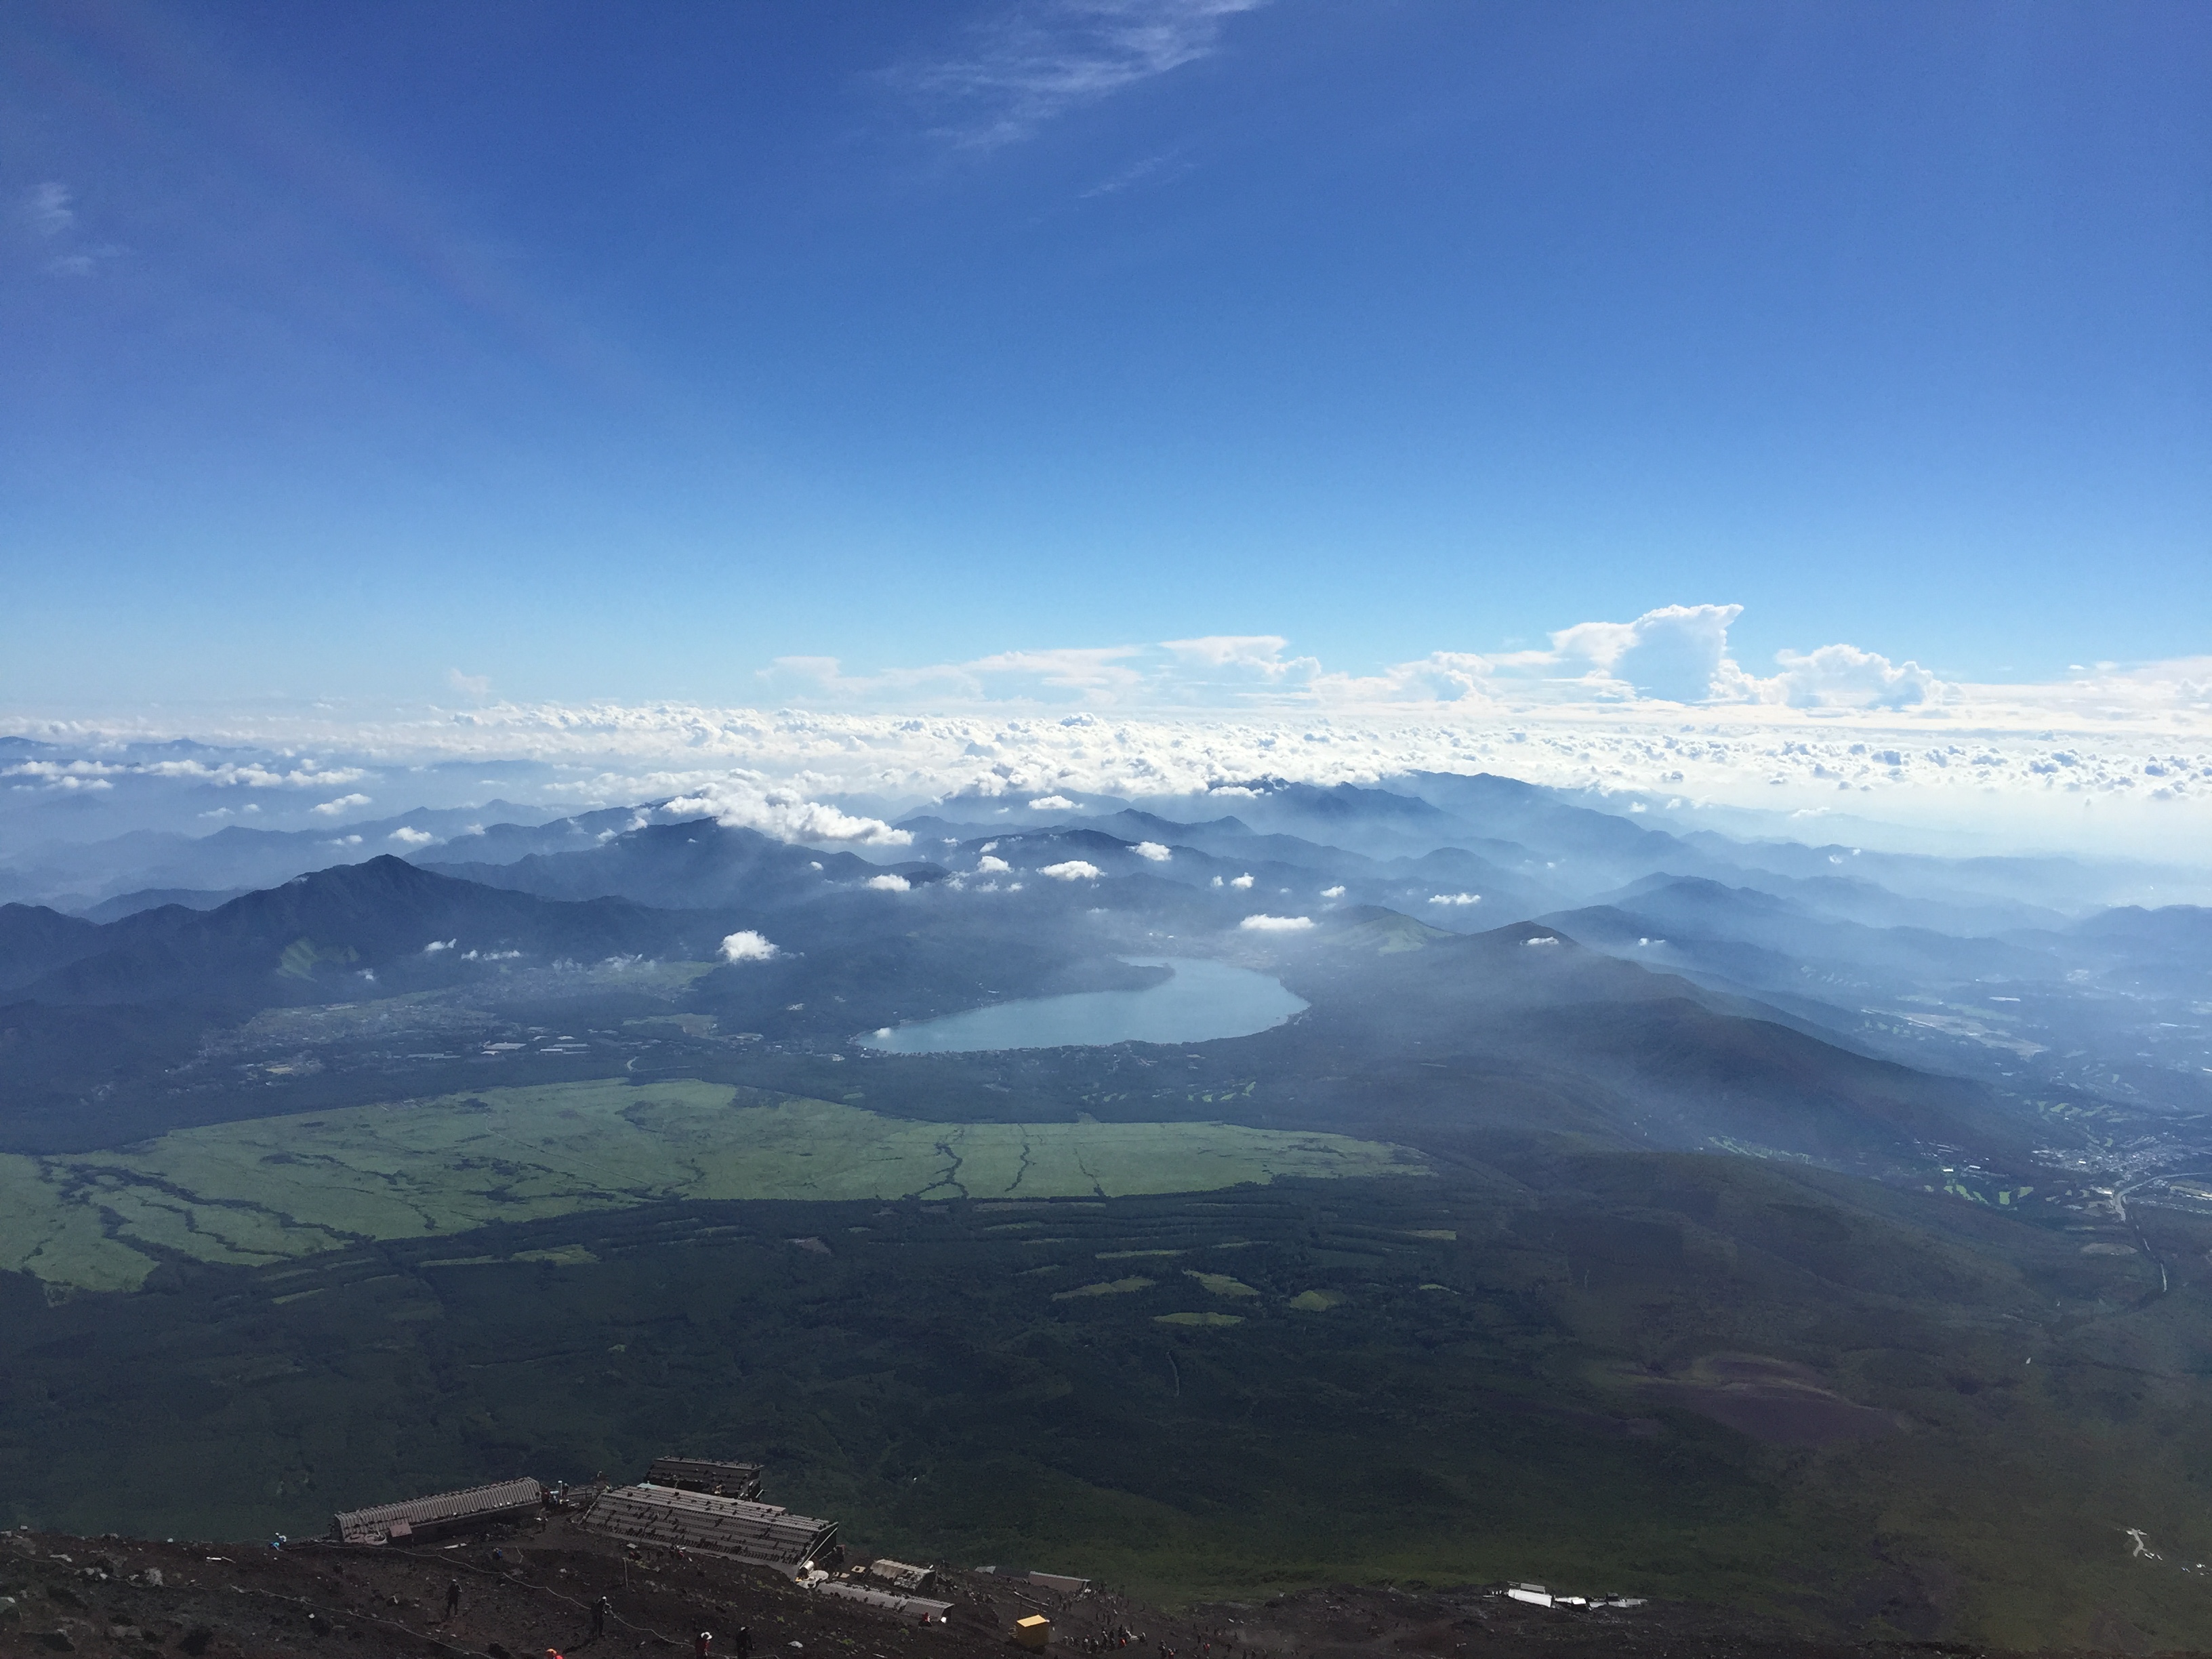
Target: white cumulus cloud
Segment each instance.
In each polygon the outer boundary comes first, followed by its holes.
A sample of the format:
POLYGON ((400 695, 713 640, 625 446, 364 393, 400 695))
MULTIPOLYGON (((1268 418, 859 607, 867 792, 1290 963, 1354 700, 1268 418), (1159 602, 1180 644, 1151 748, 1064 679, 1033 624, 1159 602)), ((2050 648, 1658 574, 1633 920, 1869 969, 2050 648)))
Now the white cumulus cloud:
POLYGON ((1012 869, 1008 861, 987 853, 978 860, 976 868, 977 873, 988 875, 1006 873, 1012 869))
POLYGON ((429 845, 440 839, 431 833, 409 826, 403 826, 392 832, 388 839, 409 847, 419 847, 429 845))
POLYGON ((1164 844, 1146 840, 1133 845, 1131 850, 1139 857, 1152 862, 1169 862, 1172 857, 1171 849, 1164 844))
POLYGON ((1248 872, 1231 878, 1228 884, 1231 888, 1241 890, 1249 890, 1255 884, 1255 878, 1248 872))
POLYGON ((771 960, 781 955, 780 948, 756 930, 739 930, 724 937, 720 948, 723 961, 732 963, 771 960))
POLYGON ((868 890, 889 892, 902 893, 910 890, 911 884, 905 877, 894 873, 884 873, 867 878, 863 884, 868 890))
POLYGON ((1076 803, 1061 795, 1053 794, 1032 799, 1029 802, 1030 808, 1034 811, 1054 812, 1071 811, 1075 807, 1076 803))
POLYGON ((1047 878, 1066 882, 1097 879, 1102 874, 1101 868, 1087 860, 1073 860, 1040 867, 1037 873, 1047 878))
POLYGON ((1553 632, 1550 651, 1516 653, 1497 659, 1498 689, 1517 681, 1558 702, 1668 702, 1692 706, 1764 703, 1819 709, 1900 709, 1951 700, 1960 690, 1913 661, 1901 664, 1851 644, 1831 643, 1804 653, 1786 649, 1777 653, 1778 674, 1760 678, 1731 656, 1728 634, 1743 611, 1736 604, 1662 606, 1627 623, 1587 622, 1553 632))
POLYGON ((366 794, 355 793, 320 803, 310 809, 313 814, 328 817, 337 817, 371 803, 371 798, 366 794))
POLYGON ((1553 633, 1552 666, 1598 691, 1684 703, 1703 702, 1717 697, 1740 697, 1749 690, 1749 678, 1728 654, 1728 629, 1743 611, 1739 605, 1674 605, 1647 611, 1631 623, 1587 622, 1553 633))
POLYGON ((1953 689, 1913 661, 1895 665, 1887 657, 1846 644, 1831 644, 1802 654, 1785 649, 1778 654, 1780 673, 1759 684, 1762 700, 1786 704, 1791 707, 1897 709, 1946 699, 1953 689))
MULTIPOLYGON (((800 702, 826 698, 842 703, 1015 706, 1078 702, 1091 708, 1302 708, 1342 714, 1365 708, 1447 708, 1458 713, 1591 705, 1678 704, 1692 707, 1769 703, 1809 708, 1902 708, 1943 700, 1954 691, 1929 671, 1844 643, 1778 653, 1778 673, 1762 679, 1732 656, 1728 635, 1744 609, 1730 603, 1659 606, 1628 621, 1590 620, 1552 631, 1548 647, 1487 653, 1447 648, 1370 670, 1328 667, 1279 635, 1212 635, 1137 645, 1007 652, 966 661, 854 675, 831 659, 782 659, 769 674, 778 691, 800 702)), ((1073 800, 1042 777, 1038 810, 1070 811, 1073 800)), ((1335 743, 1334 733, 1316 727, 1297 734, 1304 744, 1335 743)), ((1083 730, 1097 717, 1089 713, 1066 717, 1083 730)))
POLYGON ((1255 914, 1244 918, 1237 924, 1241 930, 1260 932, 1295 932, 1310 929, 1316 925, 1310 916, 1281 916, 1265 914, 1255 914))
POLYGON ((785 842, 890 847, 910 845, 912 835, 874 817, 850 814, 834 805, 811 799, 791 787, 776 785, 752 772, 738 772, 714 780, 667 803, 665 811, 676 816, 710 816, 725 826, 752 830, 785 842))
POLYGON ((1184 662, 1215 671, 1241 671, 1270 682, 1318 669, 1313 659, 1287 659, 1283 655, 1290 641, 1279 635, 1218 635, 1163 642, 1162 648, 1184 662))
POLYGON ((1481 901, 1480 895, 1463 892, 1432 895, 1427 902, 1431 905, 1447 907, 1462 907, 1479 904, 1481 901))
MULTIPOLYGON (((1449 647, 1371 669, 1327 666, 1279 635, 1211 635, 1147 644, 1009 651, 964 661, 849 673, 836 659, 779 659, 763 683, 789 705, 927 710, 909 730, 944 732, 951 709, 1032 711, 1079 705, 1057 720, 1069 736, 1115 743, 1097 710, 1301 710, 1344 719, 1366 709, 1425 710, 1455 715, 1661 704, 1707 707, 1766 703, 1810 708, 1903 708, 1950 699, 1955 692, 1929 671, 1845 643, 1778 653, 1778 673, 1763 679, 1731 655, 1729 630, 1743 613, 1738 604, 1659 606, 1629 621, 1589 620, 1552 631, 1547 647, 1484 653, 1449 647)), ((1003 780, 999 793, 1025 793, 1037 811, 1073 811, 1073 790, 1090 788, 1079 768, 1003 780)), ((455 716, 473 724, 530 720, 532 712, 501 706, 455 716)), ((1322 719, 1293 735, 1299 744, 1330 745, 1344 739, 1322 719)), ((970 738, 966 751, 978 759, 998 758, 1006 736, 970 738)), ((706 711, 667 709, 669 720, 690 723, 706 711)), ((1032 736, 1042 728, 1014 714, 1012 730, 1032 736)), ((608 711, 619 722, 635 711, 608 711)))
POLYGON ((1347 705, 1451 703, 1474 706, 1492 700, 1495 667, 1489 659, 1474 653, 1439 651, 1422 659, 1391 665, 1377 673, 1367 675, 1315 672, 1307 684, 1311 700, 1323 705, 1347 705))

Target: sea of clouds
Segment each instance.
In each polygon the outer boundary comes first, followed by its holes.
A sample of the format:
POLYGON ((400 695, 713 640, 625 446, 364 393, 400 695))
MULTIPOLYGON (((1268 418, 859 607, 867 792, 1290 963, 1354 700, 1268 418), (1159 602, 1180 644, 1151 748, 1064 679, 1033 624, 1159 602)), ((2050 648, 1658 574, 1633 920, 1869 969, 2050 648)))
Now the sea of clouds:
POLYGON ((825 659, 782 659, 759 678, 784 706, 481 701, 467 708, 307 709, 115 720, 0 719, 0 727, 54 747, 0 765, 15 791, 95 791, 127 775, 191 777, 239 793, 317 797, 307 811, 339 821, 406 808, 404 773, 459 763, 528 763, 542 799, 584 806, 668 799, 798 842, 892 848, 896 813, 954 793, 1000 796, 1026 811, 1060 811, 1059 797, 1208 797, 1222 811, 1260 780, 1370 784, 1414 770, 1486 771, 1594 793, 1615 807, 1804 838, 1989 850, 2048 849, 2212 863, 2212 658, 2128 667, 2099 664, 2043 684, 1963 685, 1846 644, 1780 655, 1772 675, 1750 673, 1728 653, 1735 606, 1670 606, 1625 623, 1586 623, 1553 634, 1549 650, 1486 656, 1443 652, 1370 676, 1334 675, 1274 637, 1224 636, 1144 647, 1012 653, 957 665, 859 677, 825 659), (145 757, 144 743, 190 737, 220 751, 145 757))

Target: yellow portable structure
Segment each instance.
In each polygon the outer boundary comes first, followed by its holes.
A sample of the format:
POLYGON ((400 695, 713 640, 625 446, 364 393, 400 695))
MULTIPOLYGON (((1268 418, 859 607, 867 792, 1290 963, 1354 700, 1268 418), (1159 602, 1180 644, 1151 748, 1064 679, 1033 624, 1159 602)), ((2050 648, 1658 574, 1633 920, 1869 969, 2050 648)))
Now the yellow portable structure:
POLYGON ((1017 1621, 1012 1640, 1017 1644, 1033 1650, 1042 1651, 1051 1638, 1052 1628, 1050 1620, 1041 1615, 1030 1615, 1017 1621))

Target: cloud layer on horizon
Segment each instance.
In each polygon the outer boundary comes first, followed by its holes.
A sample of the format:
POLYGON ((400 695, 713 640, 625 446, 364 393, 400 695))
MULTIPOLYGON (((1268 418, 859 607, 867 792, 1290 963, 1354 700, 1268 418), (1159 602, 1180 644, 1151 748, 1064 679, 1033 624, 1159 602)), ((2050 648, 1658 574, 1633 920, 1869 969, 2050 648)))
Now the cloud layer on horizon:
MULTIPOLYGON (((1772 830, 1820 837, 1822 817, 1979 840, 1988 850, 2039 847, 2150 855, 2202 866, 2212 844, 2212 733, 2183 739, 2151 724, 2092 734, 1974 726, 1954 718, 1853 715, 1817 722, 1771 704, 1684 716, 1680 706, 1563 710, 1534 720, 1436 710, 1425 716, 1268 718, 911 715, 609 705, 511 707, 394 721, 285 721, 283 733, 388 776, 387 798, 438 763, 531 763, 538 781, 501 780, 503 793, 577 808, 656 800, 790 839, 888 849, 906 841, 888 822, 909 807, 953 794, 1002 798, 1017 823, 1040 821, 1027 804, 1041 799, 1214 797, 1196 805, 1207 815, 1234 811, 1255 780, 1372 784, 1416 770, 1495 774, 1612 798, 1626 810, 1751 810, 1772 830)), ((51 722, 34 735, 87 747, 156 734, 51 722)), ((265 719, 199 736, 266 744, 278 728, 265 719)), ((17 769, 8 781, 19 790, 57 789, 69 776, 17 769)), ((118 780, 140 770, 133 761, 100 761, 118 780)), ((264 790, 285 788, 269 765, 264 790)))
POLYGON ((1670 803, 1976 832, 1995 845, 2139 850, 2203 864, 2212 844, 2212 659, 2079 670, 2061 682, 2000 685, 1960 684, 1847 643, 1781 653, 1771 675, 1753 674, 1729 652, 1735 605, 1697 605, 1559 629, 1544 649, 1491 655, 1443 651, 1364 677, 1334 672, 1275 636, 1214 635, 1141 647, 1008 651, 963 663, 850 675, 833 659, 785 659, 760 678, 765 707, 501 702, 465 708, 221 714, 187 725, 166 714, 116 721, 0 716, 0 726, 58 747, 0 761, 0 787, 81 797, 137 775, 246 797, 326 789, 349 817, 400 804, 379 769, 518 761, 539 768, 537 799, 586 806, 659 800, 793 841, 890 849, 906 841, 888 822, 906 808, 955 793, 1002 796, 1014 807, 1091 796, 1194 796, 1263 778, 1369 784, 1413 770, 1492 771, 1534 782, 1670 803), (182 738, 230 746, 229 752, 124 752, 126 744, 182 738))
POLYGON ((1656 702, 1692 706, 1770 704, 1801 709, 1897 709, 1958 701, 1965 691, 1913 662, 1899 663, 1848 643, 1779 653, 1777 673, 1760 678, 1730 656, 1728 635, 1741 605, 1663 606, 1627 623, 1587 622, 1553 632, 1549 648, 1490 654, 1442 650, 1363 676, 1326 669, 1316 657, 1288 655, 1290 641, 1279 635, 1214 635, 1145 645, 1006 652, 963 662, 850 675, 836 658, 784 657, 760 674, 760 682, 782 702, 819 706, 1031 702, 1109 708, 1370 708, 1443 703, 1493 708, 1656 702))
POLYGON ((2212 657, 2124 668, 2108 662, 2050 684, 1978 684, 1946 681, 1925 667, 1843 641, 1778 653, 1772 674, 1754 674, 1732 655, 1728 636, 1741 605, 1662 606, 1626 623, 1586 622, 1553 631, 1547 648, 1489 653, 1441 650, 1364 675, 1329 669, 1279 635, 1212 635, 1146 644, 1008 651, 963 661, 854 673, 836 657, 783 657, 756 675, 765 701, 786 707, 948 712, 1021 706, 1141 713, 1182 709, 1332 713, 1436 708, 1530 714, 1581 708, 1776 708, 1820 715, 1917 714, 2012 726, 2141 721, 2168 715, 2186 728, 2212 717, 2212 657))

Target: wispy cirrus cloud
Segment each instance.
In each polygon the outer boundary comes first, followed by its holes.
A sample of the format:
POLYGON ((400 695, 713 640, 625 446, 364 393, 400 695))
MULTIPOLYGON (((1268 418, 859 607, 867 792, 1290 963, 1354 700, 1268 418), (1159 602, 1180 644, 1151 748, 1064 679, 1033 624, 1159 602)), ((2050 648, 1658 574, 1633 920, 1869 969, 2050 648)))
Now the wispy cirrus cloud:
POLYGON ((1094 199, 1120 194, 1139 187, 1163 185, 1191 172, 1194 164, 1182 158, 1177 152, 1170 151, 1140 159, 1117 169, 1079 194, 1081 199, 1094 199))
POLYGON ((1026 139, 1061 114, 1090 105, 1215 52, 1229 18, 1267 4, 1268 0, 1044 0, 1043 3, 1016 5, 975 28, 962 52, 900 65, 888 77, 930 110, 940 133, 965 148, 988 149, 1026 139))
POLYGON ((47 180, 32 186, 24 192, 19 204, 19 216, 25 228, 33 235, 51 242, 72 230, 77 219, 68 186, 58 181, 47 180))
POLYGON ((757 676, 764 689, 792 702, 879 706, 886 702, 987 702, 1034 696, 1052 701, 1119 701, 1142 694, 1147 675, 1127 660, 1145 655, 1150 648, 1138 646, 1012 650, 959 663, 890 669, 871 674, 847 673, 840 659, 823 657, 781 657, 757 676))
POLYGON ((112 246, 94 246, 83 241, 73 190, 60 180, 45 180, 30 186, 17 196, 12 216, 18 240, 30 250, 33 258, 47 274, 63 277, 91 275, 100 260, 115 257, 123 251, 112 246))

